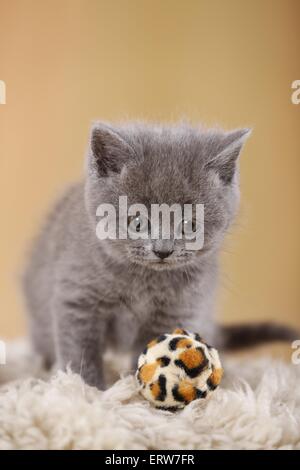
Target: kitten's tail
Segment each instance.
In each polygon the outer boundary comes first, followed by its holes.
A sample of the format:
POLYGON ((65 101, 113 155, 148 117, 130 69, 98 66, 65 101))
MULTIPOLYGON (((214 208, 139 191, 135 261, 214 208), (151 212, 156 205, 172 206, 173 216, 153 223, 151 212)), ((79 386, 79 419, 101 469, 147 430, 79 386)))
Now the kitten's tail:
POLYGON ((293 341, 300 338, 300 331, 286 326, 265 322, 267 323, 239 324, 235 325, 221 326, 221 333, 223 350, 236 350, 258 345, 265 342, 278 341, 293 341))

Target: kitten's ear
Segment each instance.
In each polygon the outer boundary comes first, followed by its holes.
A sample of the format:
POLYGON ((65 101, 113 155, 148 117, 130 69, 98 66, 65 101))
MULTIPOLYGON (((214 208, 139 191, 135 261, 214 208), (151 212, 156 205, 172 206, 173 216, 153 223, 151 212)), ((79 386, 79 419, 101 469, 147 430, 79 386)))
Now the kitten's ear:
POLYGON ((128 157, 131 152, 131 148, 123 138, 112 128, 105 124, 97 123, 92 127, 90 139, 90 157, 92 161, 92 167, 97 170, 98 175, 102 177, 120 173, 123 166, 128 157))
POLYGON ((222 138, 209 161, 206 167, 216 171, 223 183, 228 185, 232 182, 236 169, 236 163, 245 142, 251 133, 251 129, 240 129, 225 134, 222 138))

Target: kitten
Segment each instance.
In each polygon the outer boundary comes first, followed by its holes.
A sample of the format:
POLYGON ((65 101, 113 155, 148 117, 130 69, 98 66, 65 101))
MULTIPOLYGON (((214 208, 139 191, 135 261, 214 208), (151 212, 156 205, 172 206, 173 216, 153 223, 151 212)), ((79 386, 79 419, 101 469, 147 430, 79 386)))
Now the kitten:
MULTIPOLYGON (((56 360, 63 369, 69 364, 89 384, 100 388, 104 386, 102 359, 103 353, 108 344, 131 351, 136 358, 151 338, 179 327, 199 333, 210 343, 219 348, 228 341, 235 342, 238 332, 231 338, 231 328, 221 330, 214 321, 214 297, 217 284, 219 251, 223 238, 235 215, 239 202, 238 158, 244 143, 250 133, 248 128, 226 132, 217 129, 205 130, 184 124, 169 126, 158 126, 139 123, 116 126, 98 123, 92 128, 87 159, 85 181, 76 184, 68 190, 55 207, 35 244, 29 265, 24 276, 24 289, 30 316, 30 328, 33 345, 49 366, 56 360), (148 207, 154 203, 204 204, 204 247, 200 250, 187 250, 182 240, 133 240, 129 239, 99 240, 96 235, 96 208, 102 203, 118 204, 118 197, 124 195, 128 196, 128 204, 142 203, 148 207)), ((276 331, 268 330, 270 335, 276 337, 276 331)), ((256 339, 256 329, 250 333, 256 339)), ((245 334, 242 341, 247 342, 245 334)))

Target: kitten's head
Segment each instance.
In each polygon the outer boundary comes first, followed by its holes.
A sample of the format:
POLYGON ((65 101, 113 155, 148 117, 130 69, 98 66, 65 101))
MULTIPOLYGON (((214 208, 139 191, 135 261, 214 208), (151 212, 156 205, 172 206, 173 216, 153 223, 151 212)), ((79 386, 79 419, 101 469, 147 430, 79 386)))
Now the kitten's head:
MULTIPOLYGON (((96 227, 99 219, 96 215, 97 207, 102 204, 109 204, 116 208, 117 226, 128 227, 128 236, 121 239, 117 229, 117 239, 109 239, 102 242, 110 256, 122 261, 137 263, 152 269, 173 269, 201 263, 201 259, 219 247, 226 231, 233 219, 238 205, 239 196, 238 181, 238 158, 243 145, 250 132, 247 128, 226 132, 217 129, 205 130, 184 124, 165 126, 160 126, 137 123, 118 126, 97 123, 92 127, 87 163, 86 202, 89 213, 96 227), (186 203, 192 206, 193 219, 184 220, 184 214, 180 221, 171 215, 170 220, 170 235, 167 240, 163 234, 163 218, 154 220, 151 216, 152 204, 172 206, 176 204, 183 208, 186 203), (127 196, 128 208, 134 204, 142 204, 147 213, 140 211, 134 212, 124 221, 119 211, 120 196, 127 196), (191 244, 187 244, 187 239, 191 240, 191 234, 183 228, 189 226, 195 232, 204 231, 204 243, 202 249, 191 249, 191 244), (204 225, 195 220, 195 209, 197 204, 204 204, 204 225), (156 229, 158 234, 154 239, 152 230, 156 229), (135 237, 130 236, 130 232, 135 232, 135 237), (181 231, 182 237, 175 236, 181 231)), ((107 221, 111 221, 113 214, 107 212, 107 221)))

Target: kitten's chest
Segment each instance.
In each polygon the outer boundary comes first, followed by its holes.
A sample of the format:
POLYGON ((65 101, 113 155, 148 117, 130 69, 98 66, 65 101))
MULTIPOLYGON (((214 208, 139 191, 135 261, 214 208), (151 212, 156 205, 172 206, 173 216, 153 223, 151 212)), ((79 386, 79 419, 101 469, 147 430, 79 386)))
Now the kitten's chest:
POLYGON ((126 288, 122 287, 118 304, 116 310, 113 325, 114 335, 122 349, 121 342, 124 341, 124 348, 130 348, 139 336, 143 337, 149 333, 149 337, 157 335, 164 331, 170 331, 180 324, 180 319, 194 308, 190 301, 196 298, 191 292, 190 287, 183 282, 178 283, 170 281, 169 277, 164 278, 163 276, 157 277, 154 276, 150 279, 133 279, 127 284, 126 288))
POLYGON ((182 282, 177 282, 166 274, 166 276, 156 276, 154 275, 145 279, 135 279, 128 285, 124 300, 130 310, 135 313, 137 317, 142 316, 143 320, 150 317, 154 313, 158 311, 162 312, 167 311, 174 306, 179 304, 182 298, 188 291, 188 287, 182 282))

